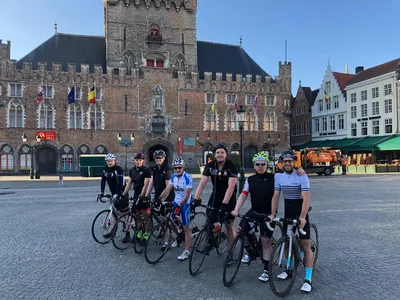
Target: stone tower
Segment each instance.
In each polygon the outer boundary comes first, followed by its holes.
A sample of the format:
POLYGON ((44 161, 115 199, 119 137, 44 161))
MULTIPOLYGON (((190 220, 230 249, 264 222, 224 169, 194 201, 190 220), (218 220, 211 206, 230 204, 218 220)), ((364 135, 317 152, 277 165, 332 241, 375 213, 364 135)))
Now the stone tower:
POLYGON ((197 55, 196 22, 197 0, 104 0, 106 51, 107 66, 111 68, 125 67, 127 75, 131 75, 132 69, 144 67, 170 68, 174 70, 180 70, 197 71, 197 55))

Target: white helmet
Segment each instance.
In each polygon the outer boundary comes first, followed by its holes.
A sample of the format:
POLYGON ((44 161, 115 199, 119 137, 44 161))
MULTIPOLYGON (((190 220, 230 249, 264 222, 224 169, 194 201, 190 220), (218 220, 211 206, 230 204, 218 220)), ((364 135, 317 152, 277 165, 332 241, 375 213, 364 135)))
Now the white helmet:
POLYGON ((173 160, 172 165, 172 166, 179 165, 183 165, 183 166, 185 165, 185 161, 184 160, 180 158, 177 158, 173 160))
POLYGON ((112 160, 116 160, 116 155, 111 153, 109 155, 108 153, 105 157, 105 161, 112 160))

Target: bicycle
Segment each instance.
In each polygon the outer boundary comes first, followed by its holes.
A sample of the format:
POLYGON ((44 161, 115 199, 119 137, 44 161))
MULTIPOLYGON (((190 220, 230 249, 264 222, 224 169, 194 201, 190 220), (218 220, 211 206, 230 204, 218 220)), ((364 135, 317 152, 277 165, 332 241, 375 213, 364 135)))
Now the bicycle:
POLYGON ((115 201, 112 197, 111 195, 101 195, 101 194, 97 196, 97 200, 95 201, 101 201, 99 202, 106 203, 107 201, 102 199, 106 198, 109 199, 110 205, 109 209, 106 209, 99 212, 94 219, 92 223, 92 227, 91 230, 92 236, 95 241, 100 244, 105 244, 111 241, 112 237, 113 236, 105 237, 104 238, 105 233, 109 233, 113 229, 110 229, 111 223, 112 223, 111 219, 117 220, 117 217, 114 211, 115 210, 116 210, 114 205, 115 201), (99 218, 101 226, 102 232, 100 237, 97 236, 95 232, 95 226, 96 222, 99 218), (104 217, 101 216, 104 215, 104 217))
POLYGON ((238 215, 238 217, 247 220, 250 227, 250 230, 246 233, 243 228, 240 229, 224 261, 223 280, 224 286, 229 287, 233 283, 238 273, 240 267, 244 251, 246 238, 249 244, 246 248, 249 258, 248 266, 253 261, 262 258, 262 250, 261 237, 257 238, 255 234, 259 231, 260 223, 266 222, 268 229, 278 234, 271 237, 271 248, 275 244, 277 239, 281 238, 283 230, 282 225, 278 222, 275 223, 275 228, 272 228, 267 221, 269 215, 265 214, 258 214, 253 211, 253 214, 260 216, 264 220, 262 221, 242 215, 238 215), (237 257, 234 257, 235 251, 239 251, 237 257), (229 275, 229 271, 233 271, 231 275, 229 275), (275 229, 279 228, 279 230, 275 229))
MULTIPOLYGON (((159 262, 170 248, 173 232, 176 236, 175 243, 178 248, 185 239, 183 226, 179 218, 175 214, 173 206, 171 202, 162 202, 160 212, 162 218, 161 222, 154 227, 145 246, 145 259, 150 264, 155 264, 159 262)), ((206 216, 204 212, 196 212, 192 205, 190 211, 190 229, 192 238, 199 232, 202 225, 201 218, 206 216)))
POLYGON ((200 205, 198 206, 206 208, 206 212, 207 218, 206 222, 204 226, 198 234, 195 240, 190 257, 189 262, 189 271, 192 276, 196 276, 200 270, 204 262, 206 256, 210 256, 209 255, 214 248, 218 255, 223 255, 226 251, 228 247, 227 242, 227 236, 226 232, 222 230, 222 222, 220 222, 223 217, 219 216, 220 210, 210 206, 200 205), (218 213, 219 221, 213 224, 211 221, 211 215, 214 213, 218 213), (200 255, 199 260, 197 267, 194 261, 197 257, 197 253, 201 254, 200 255))
MULTIPOLYGON (((287 228, 285 236, 278 240, 272 249, 271 253, 271 257, 269 265, 269 280, 272 291, 276 296, 283 297, 289 293, 293 286, 296 276, 297 268, 303 259, 299 243, 299 233, 305 235, 306 233, 299 227, 300 223, 299 218, 275 218, 271 221, 278 222, 282 222, 287 228), (288 282, 288 287, 281 289, 279 285, 288 282), (278 269, 275 273, 275 267, 278 269), (286 255, 287 259, 283 259, 286 255), (295 231, 293 234, 293 228, 295 231)), ((316 240, 310 240, 312 248, 314 260, 314 266, 318 257, 318 230, 315 224, 310 223, 310 230, 314 231, 316 236, 316 240)))

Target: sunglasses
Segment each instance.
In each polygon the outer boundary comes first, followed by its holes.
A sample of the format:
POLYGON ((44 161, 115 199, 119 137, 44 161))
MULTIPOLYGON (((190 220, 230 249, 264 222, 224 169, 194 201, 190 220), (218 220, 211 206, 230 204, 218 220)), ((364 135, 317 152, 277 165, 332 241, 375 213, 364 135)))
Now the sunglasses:
POLYGON ((160 160, 164 158, 165 157, 156 157, 154 158, 160 160))
POLYGON ((283 164, 289 164, 295 162, 292 160, 285 160, 284 159, 283 164))
POLYGON ((181 167, 175 167, 172 169, 177 170, 181 170, 183 168, 181 167))
POLYGON ((254 164, 258 167, 262 167, 266 166, 266 163, 256 163, 254 164))

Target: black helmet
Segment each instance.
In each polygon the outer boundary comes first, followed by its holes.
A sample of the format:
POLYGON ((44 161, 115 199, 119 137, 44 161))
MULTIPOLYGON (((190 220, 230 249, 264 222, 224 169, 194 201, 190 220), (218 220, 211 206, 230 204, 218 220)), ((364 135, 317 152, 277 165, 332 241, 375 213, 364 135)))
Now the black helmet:
POLYGON ((279 160, 279 161, 283 161, 286 158, 290 158, 294 160, 295 161, 297 161, 297 157, 296 153, 291 150, 289 150, 285 152, 280 155, 279 160))
POLYGON ((156 150, 155 152, 154 150, 153 157, 166 157, 166 155, 165 151, 161 150, 156 150))
POLYGON ((221 149, 221 148, 225 150, 228 154, 228 145, 226 143, 222 142, 221 142, 217 144, 216 144, 214 148, 214 153, 215 153, 217 149, 221 149))
POLYGON ((139 152, 135 154, 134 159, 143 159, 144 160, 145 159, 145 155, 141 152, 139 152))

